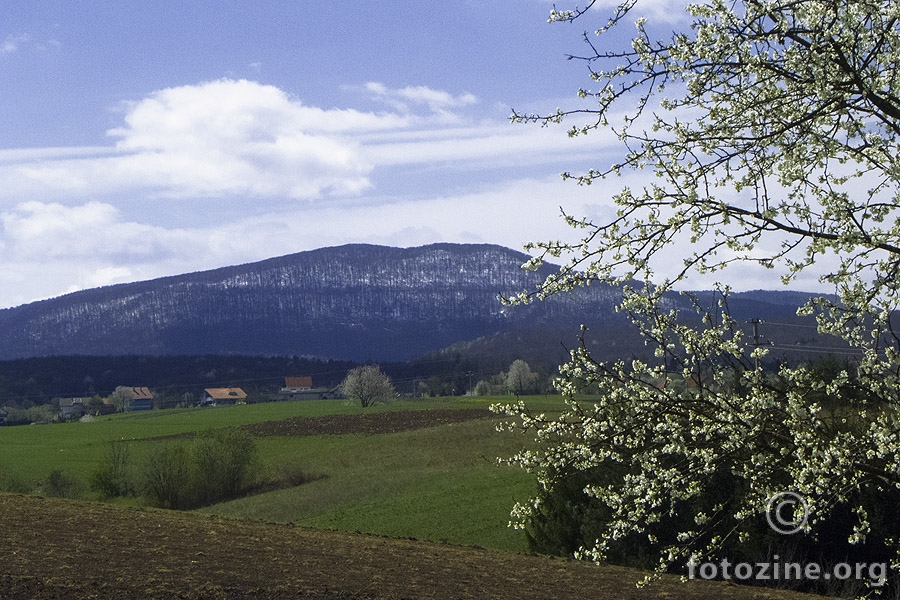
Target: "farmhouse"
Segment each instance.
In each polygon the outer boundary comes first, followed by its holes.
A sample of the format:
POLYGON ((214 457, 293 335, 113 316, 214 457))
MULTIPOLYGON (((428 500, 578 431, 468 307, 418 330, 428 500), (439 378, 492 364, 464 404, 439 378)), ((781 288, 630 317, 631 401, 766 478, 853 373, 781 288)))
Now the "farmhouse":
POLYGON ((85 415, 88 411, 87 402, 88 399, 79 397, 73 397, 71 398, 58 398, 59 412, 59 416, 60 420, 78 419, 85 415))
POLYGON ((313 387, 313 381, 311 376, 303 376, 301 377, 285 377, 285 385, 273 399, 278 400, 298 400, 321 399, 328 399, 340 397, 338 388, 313 387))
POLYGON ((118 386, 115 391, 115 394, 125 399, 124 406, 124 411, 134 411, 151 410, 153 407, 153 395, 147 387, 140 387, 118 386))
POLYGON ((308 376, 303 376, 301 377, 285 377, 285 384, 281 391, 283 393, 296 393, 302 391, 306 391, 312 389, 312 377, 308 376))
POLYGON ((205 388, 200 403, 203 406, 211 406, 230 405, 238 403, 242 404, 246 403, 247 395, 241 388, 205 388))

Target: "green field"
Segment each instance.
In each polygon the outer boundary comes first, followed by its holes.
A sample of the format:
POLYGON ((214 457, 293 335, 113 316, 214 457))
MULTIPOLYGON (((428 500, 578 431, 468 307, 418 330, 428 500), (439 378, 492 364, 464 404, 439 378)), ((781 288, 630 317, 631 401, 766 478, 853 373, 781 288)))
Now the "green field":
MULTIPOLYGON (((286 470, 298 470, 313 478, 309 483, 206 507, 201 512, 234 518, 302 524, 317 527, 480 546, 513 551, 526 551, 524 535, 507 527, 509 511, 515 501, 529 498, 535 486, 531 478, 520 470, 498 464, 497 458, 511 455, 527 441, 518 435, 494 431, 496 417, 396 433, 261 437, 257 439, 260 477, 271 478, 286 470)), ((366 409, 341 401, 303 401, 114 415, 89 422, 0 428, 0 488, 46 493, 45 480, 54 470, 76 482, 75 495, 92 499, 88 483, 113 441, 130 442, 132 456, 139 457, 168 442, 160 437, 290 418, 371 412, 487 407, 491 400, 469 398, 404 401, 366 409)), ((539 410, 559 409, 561 401, 558 396, 528 399, 539 410)))
MULTIPOLYGON (((497 458, 509 456, 530 442, 527 435, 494 431, 499 417, 480 418, 387 433, 330 433, 300 436, 301 430, 280 427, 307 416, 338 426, 363 422, 437 423, 440 409, 485 408, 490 399, 440 399, 420 402, 398 402, 365 410, 341 401, 280 403, 115 415, 90 422, 0 428, 0 510, 9 529, 0 538, 0 593, 4 598, 133 597, 283 598, 464 597, 523 598, 748 598, 780 600, 803 597, 795 593, 704 581, 681 582, 677 576, 666 576, 645 590, 634 587, 645 573, 620 567, 594 565, 527 554, 525 535, 507 526, 511 506, 533 494, 535 482, 521 470, 498 464, 497 458), (310 482, 209 506, 191 513, 142 507, 139 498, 117 499, 111 503, 49 499, 51 473, 77 483, 69 497, 98 500, 87 484, 114 442, 126 442, 135 461, 147 457, 182 434, 252 424, 258 434, 256 472, 263 481, 285 470, 303 470, 310 482), (13 486, 34 495, 5 494, 13 486), (289 429, 294 435, 272 435, 289 429)), ((563 406, 559 396, 525 399, 536 412, 555 412, 563 406)))

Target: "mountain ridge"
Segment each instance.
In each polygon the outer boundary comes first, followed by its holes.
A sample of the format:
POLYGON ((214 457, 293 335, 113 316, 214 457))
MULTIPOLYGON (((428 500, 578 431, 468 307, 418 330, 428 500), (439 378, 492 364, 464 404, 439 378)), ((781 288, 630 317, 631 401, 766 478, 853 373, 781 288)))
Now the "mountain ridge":
MULTIPOLYGON (((487 340, 494 353, 523 354, 499 340, 522 340, 522 344, 538 345, 542 332, 568 346, 582 324, 588 326, 603 339, 599 355, 609 359, 623 352, 631 355, 643 344, 625 328, 626 317, 614 310, 622 294, 618 288, 598 283, 527 305, 503 306, 497 296, 532 290, 560 267, 548 263, 533 271, 522 268, 529 255, 497 245, 440 243, 408 248, 358 244, 328 247, 225 267, 79 291, 0 311, 0 360, 67 355, 209 355, 303 356, 369 362, 405 362, 472 340, 487 340)), ((812 295, 792 290, 733 293, 729 304, 739 319, 796 320, 796 309, 812 295)), ((668 302, 673 307, 688 309, 688 299, 673 293, 668 302)), ((713 292, 698 292, 701 301, 715 303, 713 292)))
POLYGON ((522 307, 503 307, 497 296, 532 289, 555 269, 548 264, 534 272, 521 269, 528 255, 496 245, 443 243, 409 248, 354 244, 319 249, 233 266, 84 290, 0 311, 0 360, 64 354, 269 354, 308 355, 357 360, 406 360, 459 341, 531 324, 569 324, 577 314, 592 312, 592 322, 608 320, 616 292, 605 288, 522 307))

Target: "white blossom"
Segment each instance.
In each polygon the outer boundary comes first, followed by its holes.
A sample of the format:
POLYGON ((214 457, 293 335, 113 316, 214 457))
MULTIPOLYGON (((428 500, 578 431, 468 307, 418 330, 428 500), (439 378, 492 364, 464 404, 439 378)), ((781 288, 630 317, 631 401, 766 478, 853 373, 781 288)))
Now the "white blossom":
MULTIPOLYGON (((562 175, 583 186, 635 170, 647 175, 643 189, 623 188, 614 195, 616 218, 604 223, 565 215, 566 221, 585 235, 580 243, 532 243, 540 255, 526 266, 537 269, 549 257, 569 260, 537 290, 507 300, 518 303, 574 291, 592 281, 618 285, 623 295, 618 310, 629 316, 655 351, 654 361, 595 362, 585 342, 561 368, 557 385, 568 401, 558 419, 534 418, 522 402, 497 408, 535 436, 539 447, 511 458, 552 488, 555 472, 615 465, 625 473, 617 480, 584 488, 612 510, 605 537, 576 553, 579 558, 601 561, 614 541, 639 532, 710 490, 714 474, 726 472, 742 481, 747 492, 713 512, 691 515, 698 528, 660 541, 660 573, 675 561, 709 556, 727 539, 707 533, 715 528, 746 541, 741 523, 761 515, 770 495, 789 488, 809 499, 808 532, 815 533, 836 505, 851 504, 864 487, 900 488, 900 337, 892 330, 891 315, 900 302, 900 42, 900 4, 892 0, 837 2, 830 0, 711 0, 689 6, 693 27, 658 41, 648 20, 638 20, 636 39, 620 52, 592 40, 584 57, 597 89, 578 92, 597 102, 596 110, 558 110, 546 116, 513 114, 513 121, 552 123, 587 115, 594 120, 570 128, 573 136, 612 126, 623 144, 622 159, 609 168, 562 175), (820 333, 838 337, 860 353, 855 365, 827 382, 807 367, 782 365, 776 373, 759 367, 767 354, 729 313, 729 290, 722 286, 714 303, 686 294, 698 318, 690 320, 672 305, 671 294, 691 273, 715 273, 744 262, 774 269, 787 284, 818 262, 835 265, 819 278, 835 292, 810 301, 798 314, 815 316, 820 333), (685 235, 693 245, 679 272, 658 272, 659 259, 685 235)), ((865 506, 853 505, 858 520, 849 541, 859 544, 873 535, 865 506)), ((639 2, 626 2, 597 33, 606 36, 639 2)), ((587 9, 552 12, 551 21, 584 19, 587 9)), ((513 521, 524 526, 538 504, 516 506, 513 521)))

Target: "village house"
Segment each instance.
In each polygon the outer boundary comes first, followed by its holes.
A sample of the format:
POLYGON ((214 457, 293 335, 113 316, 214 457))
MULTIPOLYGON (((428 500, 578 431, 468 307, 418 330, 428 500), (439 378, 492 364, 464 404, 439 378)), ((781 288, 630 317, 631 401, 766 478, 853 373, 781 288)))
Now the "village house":
POLYGON ((283 393, 296 393, 302 391, 306 391, 311 389, 313 384, 311 376, 302 376, 300 377, 285 377, 285 384, 281 391, 283 393))
POLYGON ((133 386, 135 387, 125 386, 118 386, 113 394, 124 401, 122 409, 127 412, 136 411, 151 410, 153 407, 153 395, 147 387, 133 386))
POLYGON ((205 388, 200 402, 201 406, 217 406, 239 404, 246 404, 247 394, 240 388, 205 388))
POLYGON ((340 391, 336 388, 313 387, 313 381, 311 376, 303 376, 299 377, 285 377, 285 383, 277 395, 272 399, 281 400, 296 400, 327 399, 340 397, 340 391))
POLYGON ((59 411, 58 414, 60 420, 81 419, 88 411, 88 398, 76 397, 70 398, 58 398, 59 411))

